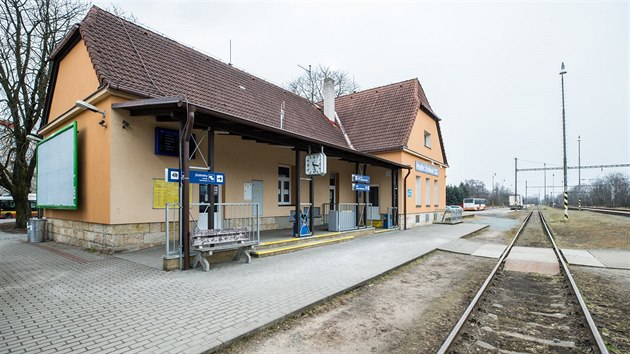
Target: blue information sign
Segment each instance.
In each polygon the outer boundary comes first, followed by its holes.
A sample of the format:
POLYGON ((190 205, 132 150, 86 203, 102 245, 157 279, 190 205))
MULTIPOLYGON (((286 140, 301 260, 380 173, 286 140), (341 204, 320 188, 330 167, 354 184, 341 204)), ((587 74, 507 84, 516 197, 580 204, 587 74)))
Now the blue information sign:
POLYGON ((410 187, 407 191, 407 197, 410 197, 411 199, 412 195, 412 190, 410 187))
MULTIPOLYGON (((217 172, 199 171, 192 170, 189 174, 189 182, 195 184, 202 184, 223 185, 225 180, 224 173, 217 172)), ((168 168, 166 171, 166 182, 179 182, 181 173, 178 169, 174 168, 168 168)))
POLYGON ((370 176, 364 175, 352 174, 352 182, 365 183, 369 184, 370 182, 370 176))
POLYGON ((352 186, 353 191, 361 191, 365 192, 370 191, 370 185, 367 184, 353 183, 352 186))
POLYGON ((415 163, 415 170, 419 172, 421 172, 435 176, 439 176, 439 170, 437 167, 430 165, 417 161, 415 163))

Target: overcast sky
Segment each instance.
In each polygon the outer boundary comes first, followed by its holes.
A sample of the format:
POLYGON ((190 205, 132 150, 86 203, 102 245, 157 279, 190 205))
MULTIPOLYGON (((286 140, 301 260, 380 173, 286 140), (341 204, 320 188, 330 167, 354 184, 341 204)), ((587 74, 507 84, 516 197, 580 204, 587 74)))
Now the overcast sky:
MULTIPOLYGON (((436 114, 442 118, 441 125, 448 161, 447 184, 457 184, 466 179, 481 179, 490 189, 493 173, 497 183, 513 189, 515 156, 519 159, 519 168, 562 166, 562 130, 560 65, 564 60, 568 72, 565 76, 568 166, 578 166, 578 134, 581 138, 581 165, 630 163, 628 27, 628 1, 594 2, 502 2, 484 1, 431 2, 427 1, 373 2, 310 1, 306 2, 114 1, 120 8, 135 15, 139 23, 224 61, 229 62, 229 41, 232 40, 232 63, 243 70, 282 86, 304 72, 298 66, 324 64, 351 73, 363 89, 415 78, 419 79, 436 114)), ((524 193, 525 179, 530 186, 543 186, 543 173, 519 172, 519 192, 524 193)), ((630 168, 611 170, 582 170, 582 178, 587 180, 615 171, 629 174, 630 168)), ((547 185, 562 186, 562 170, 547 173, 547 185)), ((569 186, 577 184, 577 172, 569 170, 569 186)), ((111 1, 94 1, 95 5, 108 9, 111 1)), ((528 195, 542 195, 542 189, 531 188, 528 195)))

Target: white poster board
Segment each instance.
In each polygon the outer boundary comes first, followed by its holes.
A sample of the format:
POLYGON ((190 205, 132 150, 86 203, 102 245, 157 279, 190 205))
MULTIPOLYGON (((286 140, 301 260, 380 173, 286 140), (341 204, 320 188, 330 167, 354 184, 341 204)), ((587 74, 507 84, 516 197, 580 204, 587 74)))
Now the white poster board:
POLYGON ((77 179, 77 123, 73 122, 72 124, 62 129, 48 138, 37 144, 37 204, 38 208, 56 209, 65 209, 76 210, 78 206, 77 179))

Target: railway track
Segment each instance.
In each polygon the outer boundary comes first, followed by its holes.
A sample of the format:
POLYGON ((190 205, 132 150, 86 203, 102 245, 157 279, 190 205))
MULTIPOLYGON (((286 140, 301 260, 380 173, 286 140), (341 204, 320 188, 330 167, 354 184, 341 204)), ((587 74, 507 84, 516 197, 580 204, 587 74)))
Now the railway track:
POLYGON ((608 353, 605 345, 558 249, 542 214, 538 212, 530 212, 527 216, 510 245, 505 250, 494 268, 437 353, 469 353, 473 352, 522 353, 608 353), (535 261, 545 253, 547 258, 544 262, 535 261), (531 256, 532 261, 526 259, 531 256))
MULTIPOLYGON (((590 207, 581 207, 581 210, 613 215, 630 217, 630 210, 626 209, 614 209, 610 208, 590 207)), ((569 207, 570 210, 580 210, 578 207, 569 207)))

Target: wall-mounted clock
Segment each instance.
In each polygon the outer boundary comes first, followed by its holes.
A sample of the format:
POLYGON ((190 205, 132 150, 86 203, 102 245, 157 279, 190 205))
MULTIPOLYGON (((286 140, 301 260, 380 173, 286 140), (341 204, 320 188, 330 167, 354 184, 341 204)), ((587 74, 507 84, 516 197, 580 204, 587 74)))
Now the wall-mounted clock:
POLYGON ((327 156, 323 153, 317 153, 315 154, 306 155, 305 160, 305 174, 311 176, 317 175, 322 176, 326 175, 327 171, 327 156))

